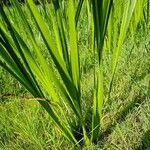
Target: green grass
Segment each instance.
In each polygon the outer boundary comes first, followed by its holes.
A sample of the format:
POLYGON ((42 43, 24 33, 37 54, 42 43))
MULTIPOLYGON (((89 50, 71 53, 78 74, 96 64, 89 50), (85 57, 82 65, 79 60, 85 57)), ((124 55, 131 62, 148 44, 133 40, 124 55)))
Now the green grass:
MULTIPOLYGON (((150 97, 150 57, 150 42, 149 38, 150 34, 145 32, 141 29, 139 29, 132 42, 132 37, 128 37, 125 42, 122 49, 119 63, 114 81, 110 98, 110 105, 104 105, 103 114, 101 121, 101 133, 97 144, 84 147, 85 150, 101 149, 114 150, 148 150, 150 147, 150 97)), ((36 101, 28 99, 29 95, 27 91, 15 80, 7 73, 1 69, 0 80, 1 85, 0 89, 1 93, 13 93, 17 97, 1 97, 0 114, 0 149, 9 150, 17 150, 48 149, 60 150, 71 149, 76 149, 74 145, 64 138, 61 132, 56 128, 48 115, 40 105, 36 101), (25 96, 22 99, 16 98, 23 95, 25 96)), ((92 69, 89 69, 88 63, 84 65, 85 69, 87 66, 87 70, 84 74, 82 79, 83 85, 83 98, 89 102, 84 104, 87 108, 91 109, 92 99, 92 87, 93 81, 91 77, 92 73, 92 69)), ((105 79, 106 81, 104 87, 107 93, 109 83, 107 81, 110 76, 108 69, 104 70, 104 74, 107 74, 105 79)), ((88 112, 87 115, 87 127, 90 121, 88 112)), ((88 55, 83 55, 83 59, 90 59, 88 55)))
POLYGON ((127 0, 124 4, 122 0, 111 0, 84 2, 81 10, 82 0, 76 8, 77 1, 70 0, 66 2, 66 9, 60 8, 53 8, 52 4, 44 6, 44 10, 41 6, 36 6, 29 0, 28 5, 21 7, 16 3, 9 9, 3 8, 0 4, 0 57, 0 65, 14 76, 19 82, 14 79, 0 67, 0 83, 1 85, 0 90, 0 143, 1 149, 88 149, 149 149, 149 118, 150 74, 150 38, 148 0, 142 0, 138 2, 135 0, 127 0), (37 101, 41 104, 40 106, 37 101))

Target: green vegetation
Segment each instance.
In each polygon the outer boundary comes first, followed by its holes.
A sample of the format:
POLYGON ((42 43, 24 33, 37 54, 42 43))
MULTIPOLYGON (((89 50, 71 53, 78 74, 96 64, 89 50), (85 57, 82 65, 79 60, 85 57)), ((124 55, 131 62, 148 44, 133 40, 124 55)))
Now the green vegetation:
POLYGON ((149 0, 127 0, 77 1, 69 0, 58 3, 44 4, 37 6, 30 0, 27 0, 27 4, 20 6, 16 1, 12 1, 12 7, 6 7, 0 5, 0 64, 2 67, 0 70, 0 92, 1 96, 0 115, 0 147, 3 149, 101 149, 148 149, 150 146, 150 108, 149 104, 150 82, 150 18, 149 0))

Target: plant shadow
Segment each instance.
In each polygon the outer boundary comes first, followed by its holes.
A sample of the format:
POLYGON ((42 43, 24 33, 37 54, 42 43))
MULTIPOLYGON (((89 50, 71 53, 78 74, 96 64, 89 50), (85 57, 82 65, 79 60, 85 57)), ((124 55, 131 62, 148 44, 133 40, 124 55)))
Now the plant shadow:
MULTIPOLYGON (((119 114, 115 117, 114 122, 112 125, 111 121, 107 126, 105 130, 101 132, 99 137, 98 141, 101 141, 101 145, 103 148, 108 139, 109 135, 111 135, 111 134, 115 128, 117 124, 119 124, 125 121, 127 115, 132 112, 135 108, 136 107, 143 103, 145 99, 145 95, 140 93, 124 108, 124 109, 118 113, 119 114)), ((137 122, 140 121, 138 117, 136 118, 137 122)))
POLYGON ((150 129, 146 132, 145 133, 143 136, 142 140, 141 141, 141 145, 134 150, 150 150, 150 129))

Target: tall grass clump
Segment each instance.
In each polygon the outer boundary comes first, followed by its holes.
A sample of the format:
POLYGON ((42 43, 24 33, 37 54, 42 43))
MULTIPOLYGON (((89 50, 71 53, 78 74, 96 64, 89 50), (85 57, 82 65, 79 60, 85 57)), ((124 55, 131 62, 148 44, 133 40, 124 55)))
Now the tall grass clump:
MULTIPOLYGON (((100 124, 102 116, 103 103, 109 104, 111 89, 116 70, 119 57, 123 42, 128 32, 128 28, 131 22, 135 10, 139 5, 136 0, 106 0, 76 1, 72 0, 64 1, 53 1, 49 4, 43 3, 39 6, 35 5, 32 0, 27 0, 25 5, 21 6, 16 0, 11 0, 11 7, 6 7, 0 2, 0 65, 6 70, 24 86, 42 106, 46 110, 57 127, 59 128, 66 138, 78 146, 82 143, 88 145, 98 140, 100 129, 100 124), (81 19, 86 14, 83 12, 87 12, 87 30, 90 34, 88 41, 88 43, 94 63, 92 70, 93 75, 92 78, 93 82, 92 89, 92 108, 90 121, 90 125, 87 127, 85 111, 83 103, 87 103, 83 97, 82 84, 82 70, 80 53, 82 50, 79 46, 78 42, 79 38, 79 26, 81 19), (105 76, 103 72, 104 68, 105 54, 106 46, 110 49, 111 55, 110 64, 110 68, 111 75, 107 95, 103 95, 105 93, 103 84, 105 76)), ((134 17, 136 21, 132 27, 137 26, 142 11, 139 11, 139 16, 134 17)), ((146 22, 149 20, 149 13, 147 12, 146 22)))

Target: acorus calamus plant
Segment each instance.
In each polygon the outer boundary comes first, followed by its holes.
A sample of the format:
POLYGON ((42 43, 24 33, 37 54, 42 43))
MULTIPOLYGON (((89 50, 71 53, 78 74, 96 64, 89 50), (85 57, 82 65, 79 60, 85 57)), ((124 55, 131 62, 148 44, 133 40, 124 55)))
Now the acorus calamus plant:
MULTIPOLYGON (((87 145, 98 140, 99 135, 101 118, 104 100, 103 77, 103 57, 105 40, 107 35, 107 39, 111 40, 115 34, 110 32, 109 28, 113 23, 112 19, 114 19, 111 14, 116 2, 115 0, 79 0, 55 1, 48 5, 43 3, 42 6, 36 6, 32 0, 27 0, 25 6, 21 6, 16 0, 10 0, 12 4, 11 8, 8 8, 0 4, 0 65, 6 70, 24 86, 37 100, 48 113, 51 118, 67 139, 74 143, 75 145, 80 146, 80 141, 83 140, 85 145, 87 145), (81 81, 81 73, 80 50, 78 46, 78 32, 77 28, 80 21, 80 17, 83 9, 89 8, 88 14, 91 17, 88 17, 91 28, 91 39, 93 55, 95 60, 95 64, 93 73, 94 77, 93 103, 92 110, 91 127, 90 131, 87 132, 85 116, 83 110, 82 100, 81 81), (72 125, 75 121, 79 123, 82 129, 81 132, 82 136, 79 140, 76 136, 72 125), (44 46, 39 46, 34 28, 30 23, 30 20, 34 21, 34 27, 36 28, 36 32, 41 36, 44 46), (14 17, 19 18, 19 26, 14 17), (28 10, 29 14, 25 13, 24 9, 28 10), (73 117, 69 116, 74 113, 73 117), (14 16, 13 11, 15 11, 15 17, 14 16)), ((124 4, 125 6, 123 10, 121 10, 123 15, 120 15, 120 27, 117 33, 117 37, 113 44, 112 53, 113 53, 111 75, 109 91, 108 96, 110 93, 113 80, 115 73, 120 51, 127 32, 128 27, 136 4, 136 0, 126 0, 124 4)), ((123 0, 119 0, 121 4, 123 0)), ((109 97, 105 102, 109 101, 109 97)))

